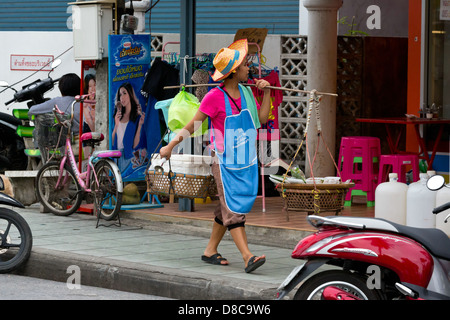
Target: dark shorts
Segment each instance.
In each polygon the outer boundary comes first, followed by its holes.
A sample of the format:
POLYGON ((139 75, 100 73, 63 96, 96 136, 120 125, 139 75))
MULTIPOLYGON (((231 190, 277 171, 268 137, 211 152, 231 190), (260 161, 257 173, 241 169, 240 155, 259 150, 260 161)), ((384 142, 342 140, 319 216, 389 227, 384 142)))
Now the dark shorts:
POLYGON ((219 198, 219 203, 216 208, 214 212, 215 216, 215 221, 220 224, 225 226, 230 230, 237 227, 244 227, 246 219, 246 214, 238 214, 230 211, 226 206, 223 192, 223 188, 220 173, 220 168, 218 163, 215 161, 211 166, 211 170, 215 180, 217 187, 219 198))

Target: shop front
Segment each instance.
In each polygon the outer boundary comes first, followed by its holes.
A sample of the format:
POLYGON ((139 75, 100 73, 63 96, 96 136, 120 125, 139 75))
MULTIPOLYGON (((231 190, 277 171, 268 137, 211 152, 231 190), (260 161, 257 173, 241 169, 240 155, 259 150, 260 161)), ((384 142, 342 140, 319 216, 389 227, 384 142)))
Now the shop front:
MULTIPOLYGON (((415 107, 423 117, 429 116, 430 117, 444 119, 450 119, 450 92, 448 88, 450 84, 450 59, 448 59, 450 52, 450 1, 440 0, 433 0, 429 1, 422 1, 421 6, 421 32, 422 36, 420 50, 420 73, 415 73, 413 82, 420 82, 420 95, 419 100, 414 99, 414 103, 410 107, 415 107)), ((449 143, 450 127, 446 126, 437 150, 436 158, 434 162, 433 169, 444 176, 448 176, 449 168, 449 143)), ((430 140, 437 136, 437 132, 431 128, 424 128, 426 134, 430 140)), ((433 141, 429 141, 430 145, 433 141)))

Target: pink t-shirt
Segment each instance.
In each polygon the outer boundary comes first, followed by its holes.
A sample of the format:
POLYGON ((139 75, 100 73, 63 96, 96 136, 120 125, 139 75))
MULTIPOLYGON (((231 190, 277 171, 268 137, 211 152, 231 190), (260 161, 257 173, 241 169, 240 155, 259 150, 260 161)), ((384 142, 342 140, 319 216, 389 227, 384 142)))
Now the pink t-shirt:
MULTIPOLYGON (((212 126, 214 129, 214 138, 211 131, 211 143, 210 147, 214 150, 213 138, 214 140, 215 138, 216 146, 221 152, 223 150, 224 136, 224 122, 226 117, 225 104, 225 94, 217 88, 213 88, 208 92, 202 100, 199 110, 207 115, 211 120, 212 126)), ((234 103, 230 99, 230 104, 233 114, 237 114, 240 112, 236 107, 234 103)), ((241 99, 236 99, 230 98, 235 102, 237 106, 241 109, 241 99)), ((259 104, 256 101, 257 109, 260 108, 259 104)))

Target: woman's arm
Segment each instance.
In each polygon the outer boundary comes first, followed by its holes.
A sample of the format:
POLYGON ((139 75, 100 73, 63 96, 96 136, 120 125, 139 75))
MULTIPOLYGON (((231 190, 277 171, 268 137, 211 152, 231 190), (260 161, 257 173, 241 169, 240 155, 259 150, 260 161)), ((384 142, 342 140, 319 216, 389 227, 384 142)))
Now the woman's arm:
POLYGON ((208 118, 206 114, 198 110, 194 116, 188 124, 184 128, 180 130, 174 138, 170 141, 168 145, 160 149, 160 154, 161 158, 169 159, 171 155, 173 148, 181 142, 187 137, 190 137, 194 131, 198 129, 206 118, 208 118))
POLYGON ((121 110, 122 109, 118 108, 116 114, 114 118, 115 124, 112 135, 112 144, 114 145, 116 137, 117 131, 121 116, 121 110))
POLYGON ((144 112, 140 112, 140 116, 137 129, 135 135, 133 145, 133 149, 135 149, 138 145, 140 141, 141 137, 141 130, 143 126, 145 119, 145 114, 144 112))
POLYGON ((269 82, 261 79, 262 80, 255 80, 256 87, 264 92, 263 98, 259 109, 258 112, 259 119, 261 124, 265 124, 268 120, 271 105, 270 100, 270 89, 265 87, 269 86, 269 82))

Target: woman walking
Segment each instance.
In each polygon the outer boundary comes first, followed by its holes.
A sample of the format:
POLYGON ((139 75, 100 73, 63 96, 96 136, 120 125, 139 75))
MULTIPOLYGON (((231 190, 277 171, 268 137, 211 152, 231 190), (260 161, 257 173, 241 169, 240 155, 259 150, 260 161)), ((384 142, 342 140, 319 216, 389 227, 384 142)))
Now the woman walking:
POLYGON ((211 78, 215 81, 223 80, 223 84, 213 89, 204 97, 198 110, 194 117, 177 135, 169 144, 160 150, 161 158, 169 159, 173 148, 185 138, 190 136, 205 119, 209 116, 212 126, 211 144, 218 161, 214 161, 211 169, 217 185, 219 196, 219 204, 215 211, 215 217, 209 242, 202 256, 202 260, 208 263, 220 265, 227 265, 228 261, 218 253, 218 246, 228 228, 230 233, 243 258, 245 266, 245 272, 250 273, 265 263, 265 255, 256 256, 249 250, 245 228, 246 214, 250 211, 256 198, 258 187, 258 168, 256 152, 256 145, 257 129, 267 121, 270 109, 270 89, 266 88, 269 84, 266 80, 256 80, 256 86, 264 92, 263 100, 259 106, 250 90, 239 82, 247 82, 249 73, 247 62, 248 44, 246 38, 235 42, 226 48, 222 48, 216 55, 213 62, 216 69, 211 78))

